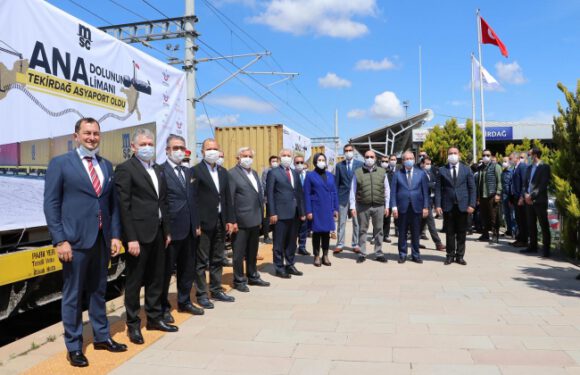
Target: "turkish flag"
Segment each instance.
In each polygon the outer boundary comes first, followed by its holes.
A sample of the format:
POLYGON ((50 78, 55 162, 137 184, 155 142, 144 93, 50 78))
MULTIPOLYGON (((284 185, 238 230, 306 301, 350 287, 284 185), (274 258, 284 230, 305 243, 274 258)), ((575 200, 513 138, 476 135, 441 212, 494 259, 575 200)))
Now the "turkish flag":
POLYGON ((492 44, 498 46, 500 50, 502 55, 507 58, 508 56, 508 52, 506 47, 503 42, 502 42, 494 31, 480 15, 481 28, 482 42, 484 44, 492 44))

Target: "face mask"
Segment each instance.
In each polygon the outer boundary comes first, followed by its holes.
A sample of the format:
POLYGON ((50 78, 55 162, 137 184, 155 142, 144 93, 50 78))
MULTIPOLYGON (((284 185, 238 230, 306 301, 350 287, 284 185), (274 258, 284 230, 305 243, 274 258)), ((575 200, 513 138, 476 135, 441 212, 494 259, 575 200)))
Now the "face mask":
POLYGON ((295 166, 294 166, 296 171, 301 172, 304 168, 304 164, 295 164, 295 166))
POLYGON ((485 155, 482 159, 484 163, 489 163, 491 159, 490 157, 486 156, 485 155))
POLYGON ((354 152, 352 151, 348 151, 344 153, 346 160, 351 160, 354 156, 354 152))
POLYGON ((181 150, 171 151, 171 158, 176 164, 180 164, 185 156, 185 152, 181 150))
POLYGON ((432 165, 431 167, 431 165, 426 165, 425 164, 424 169, 428 171, 431 170, 432 165))
POLYGON ((507 162, 503 162, 502 165, 503 168, 506 169, 508 168, 510 164, 507 162))
POLYGON ((224 158, 219 157, 216 162, 216 163, 218 166, 222 166, 224 162, 224 158))
POLYGON ((87 156, 94 157, 99 152, 99 148, 98 147, 93 150, 90 150, 83 145, 80 145, 79 148, 80 148, 82 153, 87 156))
POLYGON ((271 164, 271 168, 277 168, 279 165, 279 163, 277 162, 272 162, 271 164))
POLYGON ((318 161, 317 164, 317 168, 322 170, 326 168, 326 162, 324 161, 318 161))
POLYGON ((375 159, 371 158, 365 158, 365 165, 370 168, 374 166, 375 164, 375 159))
POLYGON ((387 162, 381 162, 381 167, 385 169, 389 167, 389 163, 387 162))
POLYGON ((240 158, 240 164, 243 168, 247 169, 251 168, 251 167, 253 163, 253 158, 249 157, 244 157, 240 158))
POLYGON ((285 168, 289 168, 292 162, 292 158, 288 156, 285 156, 281 157, 281 165, 285 168))
POLYGON ((405 160, 404 162, 404 166, 407 168, 411 168, 413 167, 415 163, 414 160, 405 160))
POLYGON ((395 168, 397 163, 396 161, 389 161, 389 165, 391 168, 395 168))
POLYGON ((137 149, 136 156, 143 161, 148 162, 154 157, 154 154, 155 150, 153 146, 142 146, 137 149))
POLYGON ((459 158, 457 154, 451 154, 449 155, 448 156, 448 162, 453 165, 457 164, 459 158))
POLYGON ((526 159, 522 157, 521 156, 519 160, 521 160, 519 161, 525 163, 526 161, 526 159))
POLYGON ((217 150, 206 150, 204 154, 204 159, 207 163, 212 164, 216 163, 218 161, 219 157, 219 151, 217 150))

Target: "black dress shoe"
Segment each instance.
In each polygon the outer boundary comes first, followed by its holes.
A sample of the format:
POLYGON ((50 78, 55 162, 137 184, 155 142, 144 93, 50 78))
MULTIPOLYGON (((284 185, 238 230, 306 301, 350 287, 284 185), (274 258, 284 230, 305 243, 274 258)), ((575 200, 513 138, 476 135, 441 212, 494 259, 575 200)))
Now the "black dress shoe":
POLYGON ((384 255, 380 255, 376 257, 376 261, 383 263, 387 263, 388 260, 387 259, 384 255))
POLYGON ((361 254, 362 255, 358 255, 356 262, 359 263, 363 263, 366 259, 366 257, 365 256, 361 254))
POLYGON ((248 281, 248 285, 255 286, 268 287, 270 286, 270 282, 265 281, 260 278, 256 279, 249 279, 248 281))
POLYGON ((383 242, 387 243, 391 243, 391 241, 390 237, 384 237, 383 240, 383 242))
POLYGON ((222 260, 222 266, 225 267, 233 267, 233 264, 231 260, 226 258, 222 260))
POLYGON ((420 239, 423 240, 428 240, 428 237, 424 234, 420 236, 420 239))
POLYGON ((490 239, 489 235, 485 235, 485 234, 481 236, 478 239, 478 241, 485 242, 489 241, 490 239))
POLYGON ((171 311, 165 311, 163 314, 163 318, 162 316, 163 321, 169 324, 171 324, 175 322, 175 321, 173 317, 170 312, 171 311))
POLYGON ((461 265, 467 265, 467 262, 462 258, 457 258, 456 260, 456 264, 457 263, 461 265))
POLYGON ((78 367, 86 367, 89 365, 88 360, 81 351, 70 351, 72 352, 68 352, 67 357, 68 360, 71 365, 71 366, 78 367))
POLYGON ((286 272, 291 275, 300 276, 304 275, 302 274, 304 273, 300 271, 293 265, 289 266, 286 266, 286 272))
POLYGON ((128 328, 128 336, 130 341, 135 344, 140 345, 144 344, 144 341, 140 328, 128 328))
POLYGON ((204 309, 212 309, 214 308, 214 304, 206 297, 204 298, 199 298, 197 299, 197 303, 204 309))
POLYGON ((297 251, 297 254, 307 256, 312 255, 305 249, 300 249, 300 247, 297 251))
POLYGON ((448 256, 444 262, 444 265, 449 265, 453 263, 453 258, 449 257, 448 256))
POLYGON ((398 263, 401 264, 405 263, 407 259, 406 257, 402 258, 404 257, 400 257, 398 260, 398 263))
POLYGON ((115 342, 112 338, 110 338, 106 341, 102 342, 96 342, 93 344, 95 350, 106 350, 110 352, 123 352, 127 350, 127 346, 124 344, 119 343, 115 342))
POLYGON ((246 284, 236 284, 235 286, 234 284, 234 289, 238 290, 238 291, 246 293, 251 291, 250 290, 246 284))
POLYGON ((278 277, 285 279, 290 279, 291 277, 291 275, 285 271, 281 271, 277 270, 275 272, 275 276, 278 277))
POLYGON ((183 305, 178 305, 178 311, 181 312, 185 312, 194 315, 204 315, 204 310, 190 303, 183 305))
POLYGON ((423 260, 419 258, 413 258, 412 261, 416 263, 421 264, 423 263, 423 260))
POLYGON ((426 246, 422 244, 419 244, 419 248, 422 249, 426 249, 426 246))
POLYGON ((218 301, 225 302, 234 302, 235 300, 235 298, 226 294, 222 291, 219 291, 219 292, 211 294, 211 298, 218 301))
POLYGON ((541 257, 544 258, 549 258, 551 255, 550 251, 543 251, 541 257))
POLYGON ((146 329, 149 330, 156 330, 166 332, 175 332, 179 331, 177 326, 165 323, 162 319, 157 321, 148 321, 146 325, 146 329))
POLYGON ((273 243, 272 240, 272 238, 271 240, 268 236, 267 238, 264 238, 263 243, 267 244, 271 244, 273 243))
POLYGON ((521 253, 536 253, 537 251, 537 249, 526 248, 519 251, 521 253))

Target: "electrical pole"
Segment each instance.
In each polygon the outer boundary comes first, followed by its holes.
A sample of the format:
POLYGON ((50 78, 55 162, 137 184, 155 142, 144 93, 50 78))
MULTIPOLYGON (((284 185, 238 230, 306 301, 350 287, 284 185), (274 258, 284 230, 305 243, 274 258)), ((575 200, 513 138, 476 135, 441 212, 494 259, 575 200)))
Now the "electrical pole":
POLYGON ((196 80, 195 55, 196 46, 195 41, 196 34, 194 30, 195 20, 195 7, 194 0, 185 0, 185 22, 184 26, 185 30, 185 47, 184 66, 186 73, 187 97, 188 106, 187 107, 187 129, 188 147, 192 152, 191 158, 193 163, 196 161, 197 157, 196 119, 196 102, 195 98, 196 80))

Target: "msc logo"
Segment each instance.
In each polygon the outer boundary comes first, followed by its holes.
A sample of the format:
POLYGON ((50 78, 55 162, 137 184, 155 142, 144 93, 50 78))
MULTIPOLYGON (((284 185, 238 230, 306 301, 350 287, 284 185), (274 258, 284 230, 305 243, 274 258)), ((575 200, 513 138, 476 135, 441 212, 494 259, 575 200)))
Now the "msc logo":
POLYGON ((79 40, 79 45, 84 48, 85 48, 90 51, 92 39, 91 36, 91 30, 87 27, 83 25, 79 24, 78 34, 79 40))

